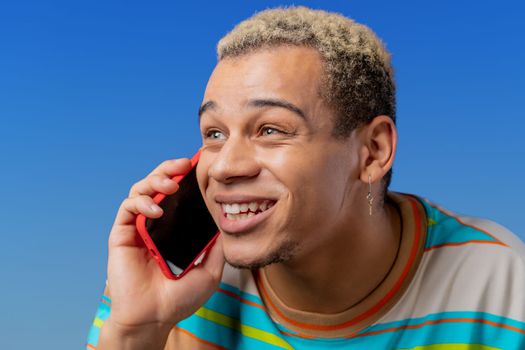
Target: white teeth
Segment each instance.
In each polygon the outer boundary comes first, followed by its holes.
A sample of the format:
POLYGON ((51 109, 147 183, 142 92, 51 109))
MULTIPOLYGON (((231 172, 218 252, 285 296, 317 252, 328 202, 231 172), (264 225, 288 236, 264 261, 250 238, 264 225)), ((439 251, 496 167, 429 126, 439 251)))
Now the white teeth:
POLYGON ((259 202, 255 202, 257 201, 246 203, 223 203, 222 207, 226 217, 230 220, 240 220, 252 217, 257 214, 271 208, 275 202, 266 200, 259 202))
POLYGON ((255 202, 251 202, 251 204, 250 202, 248 206, 250 211, 251 212, 256 212, 257 208, 258 208, 258 204, 255 202))
POLYGON ((224 212, 232 214, 237 214, 240 212, 239 205, 237 204, 223 204, 223 208, 224 212))

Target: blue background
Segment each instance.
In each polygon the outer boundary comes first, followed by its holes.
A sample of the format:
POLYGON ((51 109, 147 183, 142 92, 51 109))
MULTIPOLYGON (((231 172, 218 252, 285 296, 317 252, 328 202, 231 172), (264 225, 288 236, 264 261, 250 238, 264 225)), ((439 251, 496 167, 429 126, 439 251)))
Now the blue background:
MULTIPOLYGON (((284 1, 205 2, 69 1, 19 1, 0 4, 0 158, 1 212, 0 294, 1 298, 0 341, 1 349, 67 349, 82 348, 104 284, 108 234, 120 202, 126 197, 129 187, 165 159, 192 155, 200 143, 196 115, 208 76, 215 65, 215 43, 239 21, 262 9, 292 3, 284 1)), ((306 1, 294 3, 340 12, 374 28, 393 54, 398 86, 398 121, 400 140, 391 189, 423 195, 457 212, 492 218, 524 238, 524 119, 525 47, 523 26, 524 6, 517 1, 363 1, 306 1)))

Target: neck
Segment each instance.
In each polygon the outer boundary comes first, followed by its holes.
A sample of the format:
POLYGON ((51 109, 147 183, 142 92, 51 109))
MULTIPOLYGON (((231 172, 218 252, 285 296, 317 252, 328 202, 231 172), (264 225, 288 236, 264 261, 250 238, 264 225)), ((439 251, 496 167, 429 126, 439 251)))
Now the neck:
POLYGON ((382 210, 370 216, 366 213, 361 213, 361 218, 360 225, 352 224, 344 225, 345 229, 339 234, 334 235, 334 239, 323 246, 301 254, 289 262, 271 265, 265 268, 265 273, 272 288, 279 297, 287 306, 298 310, 321 313, 338 313, 350 308, 364 299, 379 286, 389 272, 395 261, 398 251, 401 232, 401 219, 398 211, 393 204, 386 202, 382 210), (350 232, 347 227, 354 227, 350 232))

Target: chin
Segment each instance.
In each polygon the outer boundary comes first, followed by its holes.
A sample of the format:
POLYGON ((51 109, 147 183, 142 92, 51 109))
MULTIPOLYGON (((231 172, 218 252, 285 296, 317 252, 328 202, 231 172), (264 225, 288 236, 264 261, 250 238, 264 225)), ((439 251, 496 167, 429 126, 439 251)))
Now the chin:
POLYGON ((246 249, 239 249, 235 252, 230 251, 227 247, 223 247, 224 251, 224 257, 227 263, 235 268, 244 269, 257 269, 262 268, 271 264, 286 262, 292 260, 296 254, 298 245, 296 242, 285 242, 273 249, 265 252, 261 254, 260 247, 257 251, 258 254, 252 254, 246 249))

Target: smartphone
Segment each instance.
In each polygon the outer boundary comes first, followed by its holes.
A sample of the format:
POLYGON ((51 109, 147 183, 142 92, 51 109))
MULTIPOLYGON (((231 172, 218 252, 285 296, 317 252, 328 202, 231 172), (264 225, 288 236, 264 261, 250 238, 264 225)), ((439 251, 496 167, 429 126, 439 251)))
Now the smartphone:
POLYGON ((185 174, 174 176, 172 179, 180 184, 177 192, 171 195, 158 193, 152 199, 163 209, 164 213, 160 218, 154 219, 148 218, 141 214, 137 216, 136 227, 150 254, 157 262, 165 276, 171 279, 179 279, 194 267, 202 262, 218 237, 219 231, 205 204, 198 186, 196 175, 196 167, 201 152, 197 152, 191 159, 191 170, 185 174))

